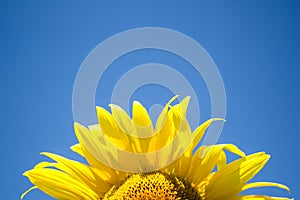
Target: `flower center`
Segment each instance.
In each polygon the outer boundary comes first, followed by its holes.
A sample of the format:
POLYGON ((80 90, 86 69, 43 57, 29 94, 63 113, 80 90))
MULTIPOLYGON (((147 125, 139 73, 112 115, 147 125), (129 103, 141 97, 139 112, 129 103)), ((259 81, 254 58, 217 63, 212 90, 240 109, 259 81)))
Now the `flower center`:
POLYGON ((158 200, 177 200, 181 199, 196 200, 201 200, 197 190, 188 183, 182 179, 168 174, 162 173, 156 172, 158 173, 136 174, 132 175, 127 178, 120 186, 113 186, 105 196, 103 200, 116 200, 120 199, 131 200, 145 199, 158 200))

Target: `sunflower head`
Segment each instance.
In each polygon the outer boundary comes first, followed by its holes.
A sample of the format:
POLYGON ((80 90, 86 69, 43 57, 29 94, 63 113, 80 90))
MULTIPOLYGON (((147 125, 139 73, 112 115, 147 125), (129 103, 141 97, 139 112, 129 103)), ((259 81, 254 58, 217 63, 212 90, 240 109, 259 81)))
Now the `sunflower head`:
POLYGON ((195 149, 207 129, 212 122, 220 119, 210 119, 192 131, 186 118, 186 113, 189 97, 185 98, 178 104, 171 106, 174 97, 164 107, 155 124, 151 121, 147 111, 138 101, 133 102, 132 118, 120 107, 116 105, 110 105, 111 112, 97 106, 97 112, 99 123, 88 127, 75 123, 74 127, 79 143, 70 148, 85 158, 88 163, 82 163, 54 154, 45 152, 41 153, 54 161, 50 162, 41 162, 23 174, 35 185, 22 195, 21 199, 31 190, 37 188, 56 199, 114 200, 125 199, 131 200, 146 199, 172 200, 183 199, 215 200, 220 199, 224 200, 263 199, 288 199, 258 195, 239 195, 244 191, 251 188, 268 186, 281 188, 290 191, 285 185, 271 182, 249 182, 266 164, 270 156, 264 152, 247 155, 236 146, 232 144, 220 144, 200 147, 195 149), (226 151, 235 154, 241 157, 231 162, 228 162, 226 151))
POLYGON ((105 195, 104 199, 112 200, 115 199, 143 199, 160 200, 164 199, 173 200, 185 199, 202 200, 198 193, 198 191, 187 182, 183 179, 166 173, 156 172, 152 172, 154 173, 134 174, 125 179, 118 187, 115 186, 111 188, 109 192, 105 195))

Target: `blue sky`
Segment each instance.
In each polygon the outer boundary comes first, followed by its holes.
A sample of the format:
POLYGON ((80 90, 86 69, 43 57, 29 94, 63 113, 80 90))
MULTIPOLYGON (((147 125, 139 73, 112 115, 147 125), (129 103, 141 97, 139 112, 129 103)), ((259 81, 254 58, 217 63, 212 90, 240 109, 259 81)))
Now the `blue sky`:
MULTIPOLYGON (((1 127, 2 177, 1 186, 3 199, 18 199, 20 194, 31 185, 22 173, 44 159, 38 152, 47 151, 73 158, 80 159, 69 150, 69 147, 77 142, 73 131, 72 102, 72 90, 76 75, 81 63, 91 50, 102 41, 115 34, 129 29, 150 26, 169 28, 184 33, 202 45, 210 55, 218 67, 224 82, 227 98, 227 121, 218 143, 235 143, 249 154, 258 151, 265 151, 273 155, 267 166, 254 179, 264 181, 276 181, 289 185, 293 193, 289 195, 284 191, 267 188, 255 190, 257 192, 282 196, 299 197, 300 174, 298 169, 299 115, 300 108, 299 104, 300 66, 299 58, 300 46, 300 4, 296 1, 260 1, 253 1, 191 1, 187 3, 171 1, 132 1, 126 3, 119 1, 104 2, 94 1, 87 3, 76 1, 17 1, 1 2, 0 11, 0 37, 1 65, 0 69, 1 107, 1 127)), ((122 58, 112 66, 98 86, 96 97, 96 104, 107 108, 108 100, 106 96, 111 95, 112 86, 116 80, 112 77, 122 75, 125 69, 130 69, 130 65, 151 62, 161 62, 177 68, 194 84, 197 95, 201 100, 201 120, 209 119, 209 97, 201 77, 195 76, 188 66, 180 68, 177 64, 183 62, 172 56, 160 52, 150 51, 135 54, 122 58), (119 66, 124 66, 123 71, 115 70, 119 66)), ((149 97, 165 102, 173 94, 165 88, 150 86, 138 91, 131 98, 143 101, 149 97)), ((34 191, 28 195, 26 199, 52 199, 38 191, 34 191)))

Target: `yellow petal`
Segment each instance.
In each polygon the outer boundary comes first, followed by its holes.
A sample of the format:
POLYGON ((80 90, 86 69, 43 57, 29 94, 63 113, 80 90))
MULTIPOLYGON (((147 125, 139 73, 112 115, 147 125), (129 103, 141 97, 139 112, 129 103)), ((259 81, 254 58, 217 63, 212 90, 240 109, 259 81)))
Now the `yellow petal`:
MULTIPOLYGON (((224 144, 220 145, 203 146, 197 150, 191 161, 191 167, 187 176, 190 181, 196 185, 198 185, 204 178, 208 176, 217 164, 220 163, 220 156, 224 149, 225 149, 230 152, 238 155, 242 156, 246 155, 239 148, 232 144, 224 144)), ((221 167, 225 168, 224 166, 221 167)))
POLYGON ((146 109, 140 102, 136 101, 133 102, 132 113, 132 119, 135 124, 142 127, 148 126, 152 126, 152 123, 150 118, 146 109))
MULTIPOLYGON (((111 177, 108 181, 113 184, 117 183, 123 179, 126 175, 126 173, 113 169, 110 168, 101 162, 103 160, 114 162, 118 159, 118 154, 117 156, 116 148, 111 147, 111 143, 109 147, 99 141, 98 137, 93 134, 87 129, 83 126, 75 122, 74 127, 75 133, 80 143, 80 145, 85 157, 89 163, 89 164, 95 168, 99 169, 102 171, 106 171, 111 177)), ((109 145, 109 141, 105 141, 108 143, 109 145)), ((103 139, 106 140, 105 136, 103 139)))
POLYGON ((20 198, 21 200, 31 191, 35 189, 39 189, 38 188, 37 186, 34 186, 30 188, 23 193, 20 198))
POLYGON ((189 149, 186 153, 189 154, 191 154, 194 149, 200 141, 202 138, 205 132, 212 122, 220 120, 224 120, 223 121, 225 120, 221 118, 215 118, 208 120, 200 125, 200 126, 197 127, 193 133, 193 141, 190 148, 189 149))
POLYGON ((71 145, 70 149, 75 152, 84 157, 84 154, 80 146, 80 144, 76 144, 72 146, 71 145))
MULTIPOLYGON (((212 122, 220 119, 216 118, 218 119, 212 119, 207 121, 199 126, 194 132, 194 133, 187 137, 183 138, 182 137, 183 148, 185 152, 183 155, 172 164, 166 168, 165 167, 164 171, 169 172, 173 172, 177 175, 181 177, 186 177, 189 175, 188 174, 195 179, 196 181, 194 174, 190 174, 188 173, 190 166, 194 166, 191 162, 191 158, 193 157, 198 161, 195 164, 197 167, 196 173, 200 175, 201 175, 201 170, 198 170, 198 166, 204 164, 199 164, 202 162, 201 161, 198 155, 199 151, 194 155, 196 156, 192 156, 192 152, 195 147, 201 139, 204 134, 206 130, 212 122)), ((234 151, 238 152, 238 148, 234 149, 233 150, 234 146, 226 145, 221 147, 219 152, 224 148, 228 148, 226 149, 232 148, 232 151, 234 151)), ((204 174, 198 179, 197 183, 211 171, 210 167, 209 170, 206 170, 207 173, 204 174)), ((219 159, 213 159, 212 162, 213 163, 211 167, 213 168, 216 163, 215 162, 219 159)), ((186 131, 190 131, 188 126, 186 131)), ((185 122, 185 120, 182 121, 185 122)), ((209 168, 204 168, 207 169, 209 168)))
POLYGON ((107 179, 107 174, 103 173, 98 173, 90 167, 82 163, 68 159, 58 155, 50 153, 44 152, 40 154, 47 156, 58 163, 55 167, 71 175, 78 180, 85 183, 87 185, 95 191, 104 192, 108 191, 112 186, 112 185, 105 181, 103 181, 107 179))
POLYGON ((129 132, 132 135, 136 135, 136 133, 131 120, 127 113, 119 106, 117 105, 111 104, 108 106, 110 106, 112 113, 112 115, 116 122, 119 127, 122 131, 123 132, 128 134, 129 132))
POLYGON ((274 197, 259 195, 242 195, 244 196, 240 196, 232 197, 233 200, 294 200, 292 199, 281 197, 274 197))
POLYGON ((167 121, 168 115, 168 110, 170 105, 178 96, 179 95, 175 96, 171 99, 169 101, 165 106, 160 114, 158 118, 155 126, 155 130, 156 132, 160 132, 163 127, 165 127, 167 121))
POLYGON ((207 191, 206 198, 209 199, 222 198, 226 196, 233 196, 239 194, 242 190, 242 188, 247 181, 248 181, 259 172, 266 163, 270 156, 263 152, 259 152, 239 159, 234 161, 227 165, 223 168, 215 173, 210 182, 207 186, 207 191), (224 189, 225 186, 228 189, 224 189))
POLYGON ((227 160, 226 155, 224 151, 221 151, 219 155, 219 157, 217 163, 218 170, 220 170, 226 166, 226 162, 227 160))
POLYGON ((99 124, 101 128, 99 131, 99 135, 100 133, 103 135, 104 135, 109 138, 110 141, 116 146, 117 146, 122 149, 127 150, 130 146, 130 145, 127 134, 122 131, 116 122, 113 116, 107 111, 103 108, 99 107, 96 107, 99 124))
POLYGON ((75 179, 71 176, 63 172, 54 169, 42 168, 35 168, 24 173, 24 176, 27 176, 31 182, 44 192, 49 195, 57 199, 78 199, 95 200, 99 200, 100 197, 91 189, 83 183, 75 179))
POLYGON ((242 189, 243 191, 251 188, 264 187, 276 187, 287 190, 289 193, 290 191, 290 189, 286 186, 282 184, 270 182, 252 182, 254 183, 249 183, 245 185, 242 189))
POLYGON ((186 113, 190 99, 190 96, 185 97, 179 104, 178 104, 174 106, 173 107, 174 111, 182 113, 183 116, 186 116, 186 113))

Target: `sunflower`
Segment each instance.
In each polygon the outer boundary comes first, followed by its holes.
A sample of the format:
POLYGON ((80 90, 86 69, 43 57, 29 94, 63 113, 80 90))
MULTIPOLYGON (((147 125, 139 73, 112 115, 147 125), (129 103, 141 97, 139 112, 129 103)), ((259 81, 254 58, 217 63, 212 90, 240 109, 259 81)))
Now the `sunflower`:
POLYGON ((23 173, 35 185, 21 195, 21 200, 30 191, 37 188, 56 199, 67 200, 97 200, 101 199, 108 200, 128 199, 132 200, 143 199, 176 200, 180 199, 199 200, 213 200, 222 199, 235 200, 254 199, 258 200, 269 199, 279 199, 284 200, 288 198, 259 195, 241 195, 240 193, 251 188, 264 187, 278 187, 289 191, 289 188, 282 184, 270 182, 256 182, 248 183, 266 164, 270 157, 265 151, 247 155, 236 146, 232 144, 224 144, 196 147, 207 129, 212 122, 220 119, 211 119, 202 124, 192 132, 186 117, 186 111, 189 101, 189 97, 182 100, 178 105, 170 106, 175 97, 165 105, 154 127, 147 112, 140 102, 134 101, 132 109, 132 119, 128 116, 126 112, 116 105, 110 105, 111 113, 100 107, 97 107, 97 112, 99 124, 91 126, 87 128, 77 123, 73 125, 79 143, 70 148, 85 158, 88 164, 79 162, 51 153, 44 152, 40 153, 52 160, 38 163, 34 168, 23 173), (229 163, 227 157, 228 153, 237 154, 239 158, 229 163))

